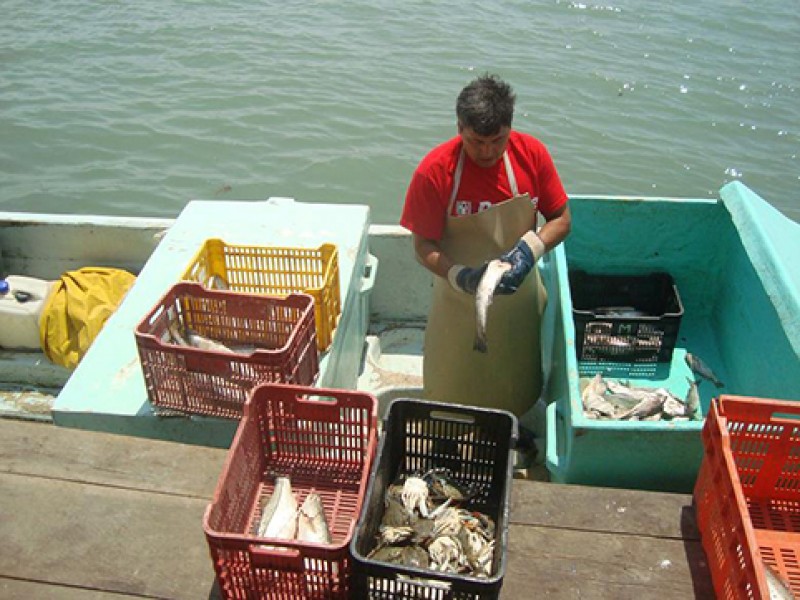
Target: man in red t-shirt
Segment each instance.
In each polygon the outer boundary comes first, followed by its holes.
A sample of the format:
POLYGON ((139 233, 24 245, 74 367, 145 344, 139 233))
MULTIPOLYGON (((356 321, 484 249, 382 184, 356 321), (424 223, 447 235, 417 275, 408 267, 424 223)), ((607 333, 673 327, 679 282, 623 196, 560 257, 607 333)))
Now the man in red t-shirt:
POLYGON ((469 83, 460 93, 456 105, 458 136, 429 151, 415 171, 408 189, 400 223, 412 232, 415 252, 420 263, 434 274, 434 293, 425 340, 424 383, 427 395, 433 399, 506 408, 520 415, 536 401, 541 388, 539 334, 539 319, 547 298, 534 263, 568 236, 571 225, 567 196, 547 148, 537 138, 511 129, 515 96, 510 86, 494 75, 485 75, 469 83), (499 295, 489 314, 488 331, 492 356, 477 354, 467 343, 454 341, 475 331, 474 293, 490 259, 500 258, 511 265, 496 288, 499 295), (509 364, 509 373, 498 372, 498 364, 509 364), (506 397, 498 397, 498 386, 504 390, 506 397), (545 219, 537 231, 538 215, 545 219), (528 377, 528 384, 518 382, 528 377))

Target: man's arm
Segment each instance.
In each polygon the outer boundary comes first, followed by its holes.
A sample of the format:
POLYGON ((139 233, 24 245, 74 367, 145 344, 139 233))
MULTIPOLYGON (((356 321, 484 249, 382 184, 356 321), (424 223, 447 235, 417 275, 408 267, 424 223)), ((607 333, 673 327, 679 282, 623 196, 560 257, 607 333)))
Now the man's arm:
POLYGON ((537 233, 533 228, 523 235, 514 247, 499 257, 510 264, 511 268, 504 273, 497 288, 499 294, 511 294, 515 292, 536 263, 544 254, 563 241, 568 235, 571 229, 571 215, 568 207, 565 203, 561 208, 545 217, 546 221, 537 233))
POLYGON ((547 222, 538 230, 538 235, 545 247, 545 251, 549 251, 563 241, 569 234, 571 230, 571 214, 568 204, 564 204, 560 209, 548 217, 545 217, 547 222))
POLYGON ((438 241, 425 238, 414 233, 413 238, 415 252, 418 260, 423 266, 436 275, 445 278, 456 291, 474 295, 477 287, 488 265, 488 261, 479 267, 473 268, 455 263, 442 249, 438 241))
POLYGON ((446 255, 439 245, 438 241, 425 238, 415 233, 412 233, 414 248, 418 262, 430 271, 436 275, 446 278, 449 270, 456 264, 446 255))

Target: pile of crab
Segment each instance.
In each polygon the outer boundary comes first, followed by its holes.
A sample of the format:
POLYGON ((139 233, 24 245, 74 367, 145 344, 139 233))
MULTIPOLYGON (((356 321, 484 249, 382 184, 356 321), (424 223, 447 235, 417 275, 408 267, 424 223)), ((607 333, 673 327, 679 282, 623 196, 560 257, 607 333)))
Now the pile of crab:
POLYGON ((367 555, 370 559, 440 572, 485 578, 491 576, 495 541, 495 523, 487 514, 469 510, 465 506, 475 493, 456 483, 444 469, 433 469, 423 474, 402 475, 385 490, 384 511, 377 536, 377 546, 367 555))

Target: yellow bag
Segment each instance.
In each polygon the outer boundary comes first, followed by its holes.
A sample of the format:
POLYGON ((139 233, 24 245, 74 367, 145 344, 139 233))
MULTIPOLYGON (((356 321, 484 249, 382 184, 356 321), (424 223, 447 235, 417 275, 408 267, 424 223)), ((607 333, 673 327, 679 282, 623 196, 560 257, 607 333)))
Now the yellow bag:
POLYGON ((54 285, 51 293, 43 308, 40 320, 40 341, 43 352, 52 362, 72 369, 76 367, 107 320, 116 309, 135 280, 135 276, 123 270, 97 267, 87 267, 72 271, 64 272, 54 285))

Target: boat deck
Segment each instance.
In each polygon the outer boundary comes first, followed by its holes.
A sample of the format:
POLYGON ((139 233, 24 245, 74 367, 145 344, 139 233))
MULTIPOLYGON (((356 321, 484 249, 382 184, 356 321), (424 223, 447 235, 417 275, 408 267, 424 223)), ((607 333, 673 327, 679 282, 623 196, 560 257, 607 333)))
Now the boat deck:
MULTIPOLYGON (((97 599, 102 598, 219 598, 202 526, 203 513, 212 496, 227 450, 57 427, 50 424, 0 418, 1 487, 0 500, 0 597, 13 598, 97 599)), ((713 591, 696 524, 690 495, 577 486, 518 479, 513 481, 507 566, 501 597, 510 599, 544 595, 554 598, 614 598, 618 599, 713 598, 713 591)))

